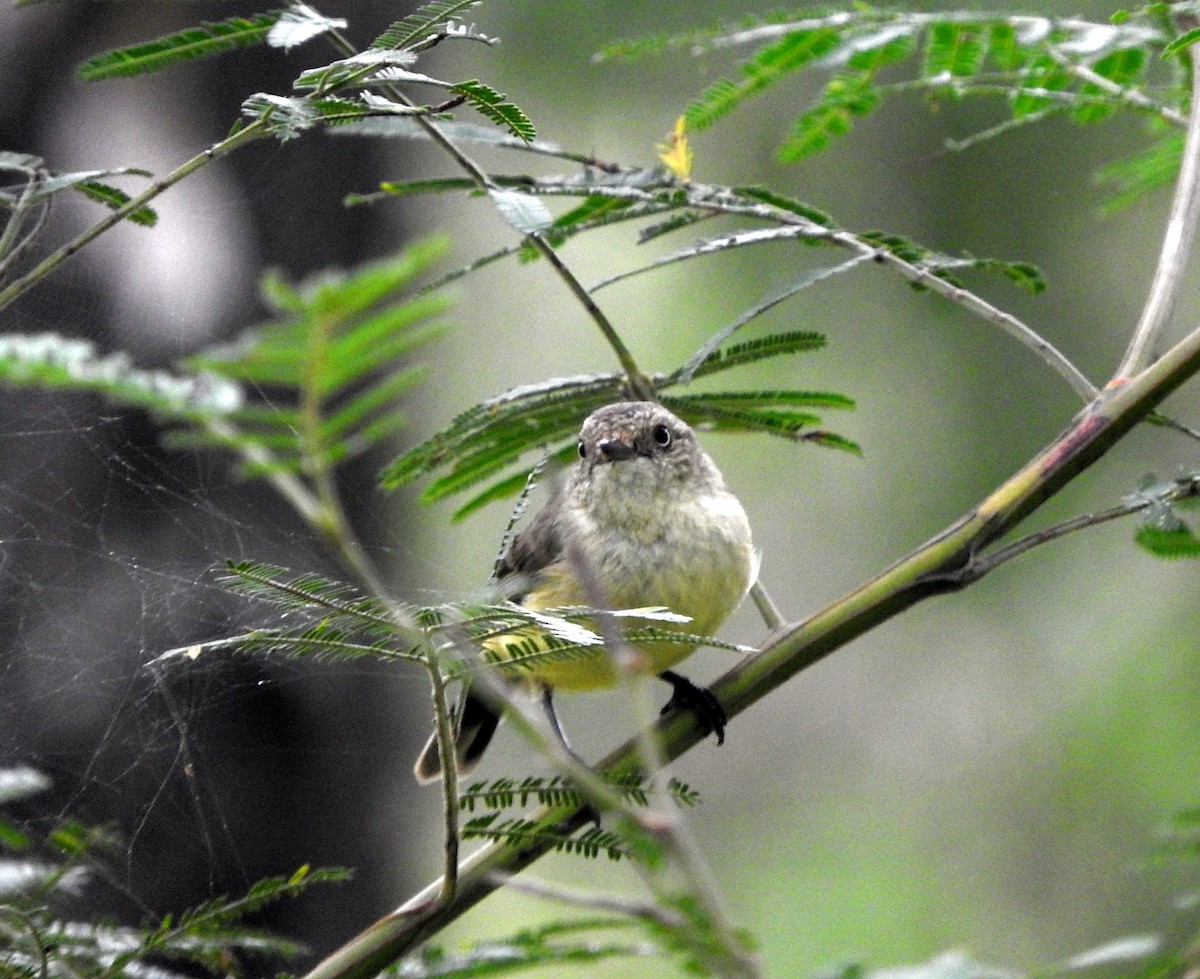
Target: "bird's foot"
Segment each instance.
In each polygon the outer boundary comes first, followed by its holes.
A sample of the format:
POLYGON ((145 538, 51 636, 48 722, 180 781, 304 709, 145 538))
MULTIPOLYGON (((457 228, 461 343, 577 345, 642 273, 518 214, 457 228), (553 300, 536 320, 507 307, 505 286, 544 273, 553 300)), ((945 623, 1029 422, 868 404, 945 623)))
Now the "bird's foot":
POLYGON ((673 688, 673 694, 660 713, 665 714, 675 709, 692 711, 707 731, 716 735, 718 744, 723 744, 725 725, 728 718, 724 709, 714 694, 707 688, 696 685, 685 677, 669 670, 659 674, 660 678, 671 684, 673 688))

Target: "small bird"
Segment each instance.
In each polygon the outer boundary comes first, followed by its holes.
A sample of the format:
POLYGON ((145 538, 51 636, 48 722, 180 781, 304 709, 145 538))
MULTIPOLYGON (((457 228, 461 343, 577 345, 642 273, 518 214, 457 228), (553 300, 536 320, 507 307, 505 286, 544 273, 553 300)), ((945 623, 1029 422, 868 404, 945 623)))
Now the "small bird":
MULTIPOLYGON (((712 635, 739 604, 756 578, 758 562, 746 513, 687 424, 656 402, 630 401, 603 406, 585 419, 578 438, 578 461, 541 510, 513 540, 497 566, 497 584, 514 583, 523 591, 512 598, 531 611, 582 605, 601 607, 594 597, 599 591, 606 607, 616 610, 662 606, 691 620, 686 627, 691 634, 712 635)), ((553 728, 561 736, 551 699, 552 690, 585 691, 617 685, 621 678, 612 656, 599 648, 595 654, 522 665, 519 682, 540 693, 553 728)), ((638 669, 670 682, 675 692, 667 706, 693 707, 722 742, 725 714, 713 695, 669 669, 692 653, 695 646, 663 641, 637 644, 638 669)), ((477 763, 501 721, 496 709, 467 689, 454 714, 457 773, 465 774, 477 763)), ((498 663, 530 648, 528 629, 516 634, 489 638, 484 644, 487 661, 498 663)), ((413 769, 419 782, 429 782, 443 777, 435 736, 426 746, 413 769)), ((647 623, 633 618, 633 628, 647 623)))

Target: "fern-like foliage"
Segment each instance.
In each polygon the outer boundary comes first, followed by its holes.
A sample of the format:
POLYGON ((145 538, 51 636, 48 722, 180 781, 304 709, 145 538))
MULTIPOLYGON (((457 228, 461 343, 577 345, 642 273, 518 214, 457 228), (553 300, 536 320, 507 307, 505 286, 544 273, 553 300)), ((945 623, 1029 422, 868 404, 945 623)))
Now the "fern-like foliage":
MULTIPOLYGON (((854 441, 821 427, 821 411, 853 407, 848 396, 809 390, 789 390, 682 393, 673 389, 737 366, 820 348, 825 339, 813 334, 793 332, 733 343, 735 334, 766 312, 829 278, 874 265, 874 260, 890 255, 918 289, 946 283, 959 294, 970 296, 963 278, 973 272, 993 273, 1036 295, 1046 286, 1037 268, 1026 262, 948 255, 884 231, 855 233, 838 227, 831 215, 804 202, 757 187, 732 188, 691 182, 685 186, 662 173, 617 167, 584 176, 494 177, 494 183, 525 203, 537 197, 569 197, 579 202, 553 220, 538 219, 546 239, 555 246, 594 228, 654 219, 638 240, 649 240, 691 228, 705 217, 730 214, 754 225, 699 241, 591 285, 592 293, 629 277, 675 264, 744 248, 791 241, 852 252, 850 259, 805 272, 783 287, 772 292, 713 335, 683 364, 649 378, 660 400, 686 420, 709 429, 760 432, 858 453, 854 441)), ((523 454, 537 452, 561 463, 572 459, 571 440, 584 416, 599 406, 628 396, 624 376, 615 373, 555 379, 523 386, 482 402, 454 418, 448 427, 396 459, 383 473, 384 485, 397 486, 430 477, 422 499, 432 501, 474 489, 455 516, 460 519, 487 503, 512 495, 524 486, 532 467, 514 468, 523 454)), ((382 185, 384 194, 399 196, 473 189, 464 178, 430 178, 382 185)), ((432 289, 511 255, 535 261, 535 250, 517 244, 481 257, 434 283, 432 289)), ((417 135, 410 126, 402 134, 417 135)))
POLYGON ((113 50, 91 58, 78 68, 79 77, 86 81, 97 81, 152 73, 180 63, 229 51, 233 49, 265 43, 269 34, 280 17, 280 13, 266 13, 248 17, 232 17, 224 21, 209 23, 170 34, 155 40, 113 50))
POLYGON ((453 18, 480 4, 483 0, 431 0, 403 19, 394 23, 371 43, 372 48, 391 50, 408 48, 423 41, 429 35, 436 32, 453 18))
MULTIPOLYGON (((584 417, 598 407, 624 396, 624 378, 615 373, 558 379, 519 388, 481 403, 456 417, 446 429, 400 456, 382 475, 386 485, 399 486, 441 469, 447 472, 432 481, 422 494, 424 500, 437 500, 469 488, 502 472, 526 453, 537 450, 564 464, 574 456, 574 438, 584 417)), ((680 372, 652 377, 663 403, 682 418, 701 427, 732 431, 753 431, 857 451, 855 444, 814 428, 820 417, 809 409, 842 409, 854 406, 847 396, 826 392, 779 391, 674 395, 671 389, 680 383, 680 372)), ((817 349, 824 345, 824 337, 810 333, 790 333, 734 344, 705 355, 691 371, 691 377, 699 378, 765 359, 817 349)), ((528 477, 529 467, 495 481, 467 502, 456 514, 459 519, 486 503, 518 493, 528 477)))
POLYGON ((675 37, 662 36, 609 45, 598 57, 628 57, 685 45, 695 52, 755 46, 756 50, 742 65, 740 76, 714 82, 685 109, 689 129, 702 130, 802 69, 824 70, 831 75, 819 97, 799 116, 778 154, 785 161, 803 160, 851 130, 855 120, 870 113, 892 92, 918 90, 934 98, 1003 97, 1013 123, 1031 122, 1051 114, 1065 114, 1080 123, 1096 123, 1123 107, 1176 121, 1184 96, 1178 72, 1167 71, 1166 85, 1155 85, 1156 96, 1147 95, 1150 70, 1162 58, 1173 59, 1191 40, 1177 36, 1153 4, 1108 23, 1013 14, 1003 11, 930 13, 856 5, 854 9, 814 15, 810 10, 779 14, 675 37), (902 64, 909 69, 906 78, 897 69, 881 79, 881 70, 902 64))
POLYGON ((126 354, 103 354, 91 343, 52 334, 0 336, 0 382, 10 385, 97 392, 113 403, 145 410, 166 426, 171 444, 233 452, 249 476, 288 475, 314 485, 338 465, 365 452, 396 431, 405 419, 395 410, 395 400, 422 378, 422 368, 407 361, 412 352, 441 333, 445 300, 430 294, 406 299, 402 292, 444 252, 444 243, 430 240, 398 255, 350 272, 324 272, 296 286, 270 275, 263 283, 264 296, 276 311, 276 320, 246 332, 238 341, 201 351, 168 370, 140 370, 126 354))
MULTIPOLYGON (((566 806, 577 807, 587 802, 569 781, 559 776, 547 777, 528 777, 521 780, 502 778, 490 782, 476 782, 459 791, 459 808, 467 812, 475 812, 477 808, 499 811, 516 807, 525 808, 532 802, 544 806, 566 806)), ((606 781, 619 790, 623 798, 634 805, 649 806, 649 795, 655 789, 644 776, 635 773, 621 776, 605 776, 606 781)), ((671 777, 665 788, 666 793, 680 806, 692 807, 700 802, 699 794, 688 785, 671 777)))
MULTIPOLYGON (((399 85, 415 84, 440 87, 451 92, 450 105, 465 102, 525 144, 534 140, 535 129, 524 111, 492 87, 476 79, 453 83, 408 70, 420 51, 444 39, 469 39, 492 44, 495 40, 452 19, 481 0, 433 0, 382 33, 368 49, 300 73, 293 86, 303 94, 297 96, 260 92, 243 101, 242 113, 283 141, 295 137, 319 124, 339 124, 358 118, 431 112, 434 108, 404 96, 389 100, 366 90, 385 85, 395 95, 399 85)), ((146 74, 188 61, 220 54, 236 48, 265 43, 286 51, 315 37, 346 27, 345 19, 325 17, 303 3, 285 10, 209 22, 155 39, 99 54, 78 67, 80 79, 96 81, 146 74)))
POLYGON ((500 813, 492 812, 468 820, 461 829, 462 839, 479 839, 518 848, 533 844, 548 845, 553 851, 593 858, 603 855, 614 861, 628 858, 630 854, 625 841, 620 834, 595 826, 577 835, 569 835, 535 820, 520 818, 500 819, 500 813))
MULTIPOLYGON (((570 661, 604 654, 604 640, 594 627, 597 610, 584 606, 532 610, 512 603, 456 602, 424 607, 379 601, 338 580, 253 561, 230 562, 217 581, 235 593, 271 606, 273 624, 241 634, 198 642, 164 652, 155 663, 195 658, 221 650, 333 660, 363 658, 428 664, 430 654, 439 657, 446 675, 456 678, 491 665, 511 679, 544 663, 570 661)), ((677 643, 686 647, 709 646, 745 653, 748 649, 707 636, 678 631, 676 626, 689 620, 661 606, 607 611, 624 624, 624 634, 631 643, 677 643)))
POLYGON ((703 130, 744 101, 762 92, 791 73, 828 54, 838 46, 841 40, 839 31, 828 26, 808 30, 802 29, 784 35, 780 40, 763 49, 742 66, 743 76, 739 81, 724 80, 713 85, 685 110, 684 117, 689 129, 695 131, 703 130))
POLYGON ((505 95, 477 80, 469 80, 451 86, 449 90, 465 97, 472 106, 484 116, 501 127, 506 128, 514 136, 525 142, 532 142, 536 136, 536 130, 523 110, 509 101, 505 95))
POLYGON ((414 350, 441 334, 445 301, 436 297, 403 298, 403 290, 445 251, 445 242, 430 241, 350 273, 321 273, 295 286, 270 275, 263 283, 264 298, 276 310, 276 320, 250 331, 232 345, 208 350, 188 359, 187 366, 237 382, 266 396, 229 416, 236 433, 200 429, 187 433, 201 444, 237 447, 254 473, 269 470, 317 474, 366 451, 396 430, 404 421, 394 407, 395 399, 422 377, 421 367, 403 362, 414 350))
MULTIPOLYGON (((121 975, 188 976, 223 976, 240 970, 239 961, 248 956, 256 960, 293 958, 304 950, 297 943, 245 925, 246 918, 273 902, 302 894, 313 885, 342 881, 350 875, 342 870, 301 868, 290 876, 259 881, 239 898, 220 898, 139 929, 86 920, 67 920, 56 915, 69 901, 76 906, 89 885, 94 867, 104 862, 115 847, 107 831, 90 828, 67 819, 47 830, 35 829, 0 814, 0 975, 15 977, 57 975, 94 979, 121 975)), ((12 805, 48 789, 50 781, 31 768, 11 765, 0 770, 0 806, 12 805)))

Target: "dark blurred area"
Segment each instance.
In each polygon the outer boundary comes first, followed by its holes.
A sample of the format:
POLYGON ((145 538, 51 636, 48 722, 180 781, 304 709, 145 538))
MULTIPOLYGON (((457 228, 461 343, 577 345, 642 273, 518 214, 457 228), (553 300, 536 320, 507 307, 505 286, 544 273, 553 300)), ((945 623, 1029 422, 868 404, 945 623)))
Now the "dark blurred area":
MULTIPOLYGON (((131 921, 183 908, 306 864, 355 867, 353 882, 270 908, 262 922, 323 951, 399 901, 413 872, 379 800, 412 783, 396 747, 401 732, 425 727, 420 688, 408 702, 383 671, 332 666, 310 669, 230 656, 197 669, 145 667, 166 648, 235 632, 249 609, 214 585, 211 569, 227 559, 254 558, 338 576, 341 571, 267 486, 234 478, 223 460, 164 449, 157 427, 136 413, 118 413, 94 399, 3 390, 0 404, 0 762, 32 764, 54 778, 54 790, 40 800, 42 814, 113 825, 127 844, 107 882, 87 891, 89 905, 131 921)), ((128 349, 143 366, 157 366, 253 324, 263 314, 255 289, 262 268, 275 267, 292 279, 331 265, 347 267, 404 246, 404 227, 379 223, 377 210, 343 208, 342 198, 379 180, 378 143, 317 137, 251 146, 159 199, 160 228, 119 228, 4 312, 5 332, 55 332, 92 339, 103 351, 128 349)), ((55 171, 141 165, 161 175, 225 134, 252 91, 287 93, 298 66, 325 56, 313 45, 298 57, 260 46, 176 67, 161 76, 88 85, 72 80, 73 66, 102 51, 236 13, 230 4, 70 4, 0 9, 0 149, 40 154, 55 171)), ((389 546, 403 531, 370 513, 379 458, 370 458, 342 473, 358 531, 393 575, 389 546)), ((43 255, 102 214, 95 204, 57 204, 33 255, 43 255)), ((363 42, 408 11, 406 3, 325 3, 329 15, 350 13, 363 42)))

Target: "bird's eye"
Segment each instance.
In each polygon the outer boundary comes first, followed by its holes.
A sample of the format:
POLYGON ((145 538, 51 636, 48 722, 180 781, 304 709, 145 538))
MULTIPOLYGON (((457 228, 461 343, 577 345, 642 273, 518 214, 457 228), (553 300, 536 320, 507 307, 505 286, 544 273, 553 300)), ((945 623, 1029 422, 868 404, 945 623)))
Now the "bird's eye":
POLYGON ((587 454, 587 449, 584 441, 580 440, 577 446, 578 454, 581 459, 586 458, 587 454))
POLYGON ((652 436, 655 443, 662 448, 666 448, 671 444, 673 436, 669 427, 664 424, 658 424, 652 431, 652 436))

